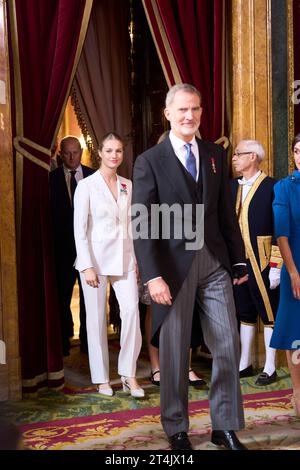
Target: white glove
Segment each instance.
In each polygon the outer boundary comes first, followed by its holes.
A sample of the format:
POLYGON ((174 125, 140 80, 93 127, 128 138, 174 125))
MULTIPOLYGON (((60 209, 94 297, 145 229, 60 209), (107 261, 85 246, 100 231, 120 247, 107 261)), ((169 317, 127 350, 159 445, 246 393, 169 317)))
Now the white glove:
POLYGON ((269 273, 269 274, 270 289, 275 289, 280 283, 280 277, 281 269, 279 268, 271 267, 269 273))

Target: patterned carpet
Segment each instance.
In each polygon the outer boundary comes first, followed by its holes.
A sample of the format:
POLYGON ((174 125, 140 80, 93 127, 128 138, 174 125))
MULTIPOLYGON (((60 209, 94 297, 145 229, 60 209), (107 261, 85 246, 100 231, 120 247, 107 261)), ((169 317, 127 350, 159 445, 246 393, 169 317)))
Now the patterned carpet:
MULTIPOLYGON (((168 443, 161 428, 159 410, 159 388, 152 385, 147 378, 149 365, 142 355, 139 364, 140 383, 145 389, 146 395, 144 399, 135 399, 123 392, 116 371, 112 382, 115 393, 113 397, 100 396, 90 382, 88 367, 86 358, 78 358, 74 352, 73 360, 82 361, 82 369, 74 382, 71 373, 71 362, 66 365, 66 375, 69 380, 63 391, 47 391, 36 397, 28 398, 18 402, 8 402, 0 403, 1 416, 18 425, 23 435, 23 442, 26 449, 71 450, 141 450, 168 449, 168 443)), ((278 380, 270 386, 262 388, 255 385, 255 377, 241 379, 247 428, 239 433, 241 439, 252 449, 300 449, 300 420, 294 416, 290 402, 291 386, 287 368, 277 368, 278 380)), ((190 415, 190 436, 195 449, 217 450, 209 441, 210 431, 210 421, 208 403, 208 392, 189 387, 190 415)), ((208 382, 210 378, 210 367, 193 363, 194 368, 200 370, 208 382)))
MULTIPOLYGON (((159 407, 142 407, 139 400, 139 408, 121 411, 109 412, 87 416, 81 415, 70 418, 21 425, 25 448, 40 450, 169 450, 168 444, 160 424, 159 407)), ((239 433, 240 438, 250 449, 261 450, 285 450, 300 449, 300 419, 293 416, 293 412, 290 404, 291 390, 281 390, 244 395, 244 402, 246 421, 246 429, 239 433)), ((210 443, 210 422, 208 404, 207 400, 190 402, 190 436, 195 450, 217 450, 216 446, 210 443)))

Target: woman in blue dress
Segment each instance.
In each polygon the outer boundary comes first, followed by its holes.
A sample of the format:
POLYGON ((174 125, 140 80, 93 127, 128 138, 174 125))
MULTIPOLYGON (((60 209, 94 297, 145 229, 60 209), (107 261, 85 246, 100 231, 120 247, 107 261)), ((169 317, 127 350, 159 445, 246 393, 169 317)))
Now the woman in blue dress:
POLYGON ((281 273, 280 294, 280 300, 274 330, 271 341, 270 346, 277 349, 286 350, 287 360, 293 387, 293 401, 296 414, 300 417, 300 297, 300 187, 300 134, 297 134, 292 145, 296 169, 291 175, 279 182, 274 186, 275 198, 273 202, 273 207, 275 223, 275 233, 284 263, 281 273))

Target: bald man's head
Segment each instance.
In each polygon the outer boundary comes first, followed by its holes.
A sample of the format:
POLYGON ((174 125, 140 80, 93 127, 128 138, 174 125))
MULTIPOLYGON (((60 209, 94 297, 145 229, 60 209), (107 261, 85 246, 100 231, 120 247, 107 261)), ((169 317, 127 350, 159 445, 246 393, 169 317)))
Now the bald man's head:
POLYGON ((67 136, 62 139, 60 146, 60 155, 64 164, 67 168, 71 170, 75 170, 80 165, 82 154, 82 150, 79 139, 74 136, 67 136))

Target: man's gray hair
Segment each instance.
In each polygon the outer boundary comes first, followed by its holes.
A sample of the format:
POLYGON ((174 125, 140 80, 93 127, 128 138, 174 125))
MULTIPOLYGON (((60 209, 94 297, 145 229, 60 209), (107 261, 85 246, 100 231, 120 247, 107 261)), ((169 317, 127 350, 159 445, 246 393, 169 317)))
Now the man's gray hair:
POLYGON ((198 89, 193 86, 193 85, 185 83, 180 83, 182 84, 177 84, 171 87, 167 93, 165 103, 166 107, 169 107, 172 103, 176 93, 180 91, 182 91, 188 93, 195 94, 199 97, 200 101, 200 104, 202 99, 201 94, 198 89))
POLYGON ((265 156, 265 152, 263 147, 261 143, 259 141, 255 140, 241 140, 240 143, 242 143, 246 146, 246 150, 250 152, 254 153, 257 155, 257 159, 259 163, 263 160, 265 156))

